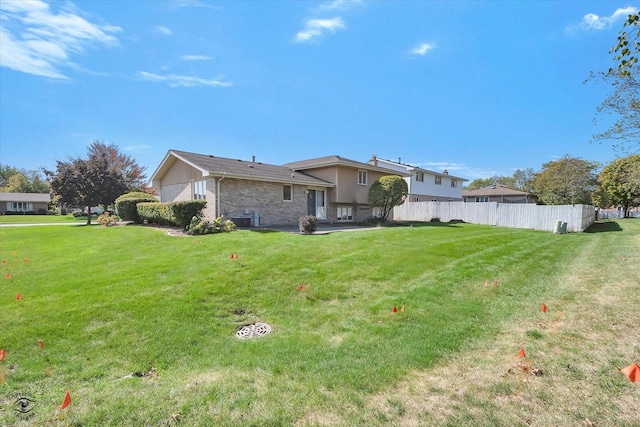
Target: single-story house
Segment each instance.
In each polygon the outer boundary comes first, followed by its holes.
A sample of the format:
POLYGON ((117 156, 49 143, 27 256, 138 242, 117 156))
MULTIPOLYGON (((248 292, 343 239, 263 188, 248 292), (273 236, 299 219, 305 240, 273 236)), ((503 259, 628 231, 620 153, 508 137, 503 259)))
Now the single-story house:
POLYGON ((533 194, 509 188, 501 184, 496 184, 484 188, 473 190, 462 190, 463 202, 487 202, 510 203, 537 203, 537 196, 533 194))
POLYGON ((255 157, 250 161, 199 154, 170 149, 151 177, 151 186, 159 190, 161 202, 201 199, 206 200, 205 217, 211 219, 224 215, 241 226, 296 224, 302 215, 315 215, 319 221, 337 222, 342 221, 360 221, 372 216, 371 208, 367 202, 369 189, 375 180, 384 175, 389 175, 389 170, 336 156, 330 156, 282 165, 267 164, 255 161, 255 157))
POLYGON ((409 194, 406 201, 413 202, 436 201, 462 201, 462 190, 463 184, 467 179, 451 175, 446 169, 442 172, 438 172, 403 163, 400 158, 397 162, 380 158, 374 154, 368 163, 372 165, 383 167, 396 171, 406 172, 411 175, 404 178, 408 185, 409 194))
POLYGON ((50 194, 46 193, 8 193, 2 192, 0 195, 0 215, 3 215, 8 212, 23 212, 46 213, 51 202, 50 194))

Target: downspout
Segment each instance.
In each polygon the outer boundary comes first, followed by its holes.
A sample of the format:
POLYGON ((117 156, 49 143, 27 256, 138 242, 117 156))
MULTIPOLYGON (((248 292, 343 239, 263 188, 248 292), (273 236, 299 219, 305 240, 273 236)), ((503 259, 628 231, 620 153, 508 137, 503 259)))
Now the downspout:
POLYGON ((220 217, 221 216, 220 209, 220 182, 225 178, 226 172, 223 172, 223 175, 217 181, 217 187, 216 200, 217 204, 216 209, 216 217, 220 217))

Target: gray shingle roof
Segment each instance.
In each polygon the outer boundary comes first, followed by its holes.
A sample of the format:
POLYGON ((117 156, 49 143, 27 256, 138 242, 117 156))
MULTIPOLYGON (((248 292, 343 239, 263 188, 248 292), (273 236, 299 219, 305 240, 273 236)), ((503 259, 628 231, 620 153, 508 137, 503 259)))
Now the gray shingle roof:
POLYGON ((498 184, 474 190, 463 190, 463 196, 520 196, 529 195, 529 193, 509 188, 500 184, 498 184))
POLYGON ((51 198, 48 193, 10 193, 2 192, 0 195, 0 202, 22 202, 51 203, 51 198))
MULTIPOLYGON (((312 159, 289 163, 282 165, 296 170, 312 169, 321 167, 334 166, 347 166, 367 170, 383 172, 388 174, 391 169, 356 161, 335 155, 331 155, 312 159)), ((396 175, 409 176, 409 173, 398 171, 393 171, 396 175)))
POLYGON ((178 158, 203 171, 204 175, 215 176, 223 176, 237 178, 286 183, 313 185, 327 187, 334 187, 332 183, 310 176, 286 166, 272 165, 259 162, 249 161, 192 153, 176 150, 169 151, 178 158))

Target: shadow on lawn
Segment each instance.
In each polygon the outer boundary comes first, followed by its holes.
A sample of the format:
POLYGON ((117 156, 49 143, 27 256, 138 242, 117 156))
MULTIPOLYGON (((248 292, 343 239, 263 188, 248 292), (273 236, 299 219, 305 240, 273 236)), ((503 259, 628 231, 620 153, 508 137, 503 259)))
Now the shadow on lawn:
POLYGON ((463 222, 453 221, 455 222, 408 222, 394 223, 391 227, 395 226, 404 227, 450 227, 459 228, 459 224, 463 222))
POLYGON ((584 232, 587 233, 613 232, 614 231, 623 231, 623 227, 620 227, 619 223, 614 221, 597 221, 588 227, 584 232))

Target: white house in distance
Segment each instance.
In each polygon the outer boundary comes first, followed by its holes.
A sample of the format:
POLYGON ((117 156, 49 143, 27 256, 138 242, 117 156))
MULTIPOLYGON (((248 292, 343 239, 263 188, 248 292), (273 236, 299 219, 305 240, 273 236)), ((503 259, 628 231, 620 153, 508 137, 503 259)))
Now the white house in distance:
POLYGON ((469 180, 463 178, 450 175, 446 169, 442 172, 437 172, 402 163, 400 159, 396 162, 379 158, 374 154, 368 163, 372 165, 381 167, 400 172, 409 173, 410 177, 403 178, 407 181, 409 192, 408 201, 413 202, 436 201, 462 201, 462 191, 463 183, 469 180))

